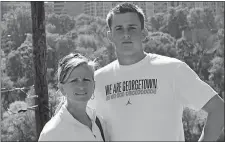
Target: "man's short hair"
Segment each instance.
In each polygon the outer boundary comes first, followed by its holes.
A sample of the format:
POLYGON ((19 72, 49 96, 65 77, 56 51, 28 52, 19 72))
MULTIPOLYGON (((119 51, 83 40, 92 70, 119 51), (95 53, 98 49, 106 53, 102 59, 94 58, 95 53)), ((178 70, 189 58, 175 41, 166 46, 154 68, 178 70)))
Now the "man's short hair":
POLYGON ((109 28, 111 31, 112 19, 115 14, 120 14, 130 12, 138 13, 137 14, 140 20, 141 24, 141 29, 144 29, 145 16, 143 10, 139 7, 138 6, 128 2, 123 2, 125 3, 121 3, 116 6, 110 10, 108 14, 107 15, 106 21, 109 28))

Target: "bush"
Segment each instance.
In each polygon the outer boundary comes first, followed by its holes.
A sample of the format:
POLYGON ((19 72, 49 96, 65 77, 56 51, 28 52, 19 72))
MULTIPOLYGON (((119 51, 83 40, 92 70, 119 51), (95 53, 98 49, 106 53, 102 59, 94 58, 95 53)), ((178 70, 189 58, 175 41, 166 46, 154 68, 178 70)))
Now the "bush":
POLYGON ((34 111, 28 110, 27 112, 14 114, 9 115, 2 121, 1 122, 1 140, 4 141, 33 141, 37 140, 36 131, 35 115, 34 111))

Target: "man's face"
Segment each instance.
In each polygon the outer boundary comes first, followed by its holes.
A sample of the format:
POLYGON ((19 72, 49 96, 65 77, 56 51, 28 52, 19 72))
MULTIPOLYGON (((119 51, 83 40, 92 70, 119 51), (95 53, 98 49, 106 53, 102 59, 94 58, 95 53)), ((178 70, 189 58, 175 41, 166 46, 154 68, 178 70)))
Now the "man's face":
POLYGON ((142 38, 143 38, 142 34, 141 23, 139 18, 137 14, 132 12, 128 12, 128 13, 119 14, 115 14, 112 19, 111 30, 108 34, 109 38, 109 40, 115 44, 117 55, 118 53, 121 55, 132 55, 138 52, 142 52, 143 51, 142 46, 142 38))

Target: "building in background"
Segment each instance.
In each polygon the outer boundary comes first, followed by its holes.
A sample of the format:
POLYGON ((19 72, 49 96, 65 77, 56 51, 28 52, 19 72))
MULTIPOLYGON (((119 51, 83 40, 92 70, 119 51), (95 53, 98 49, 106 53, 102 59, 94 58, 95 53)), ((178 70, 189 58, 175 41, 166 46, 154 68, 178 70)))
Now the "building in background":
POLYGON ((84 9, 83 6, 84 8, 84 2, 74 1, 75 2, 71 1, 55 1, 54 4, 54 13, 57 14, 67 14, 71 16, 75 16, 74 17, 82 13, 83 13, 84 9))
MULTIPOLYGON (((46 0, 45 5, 45 9, 46 13, 65 14, 67 14, 71 16, 76 16, 82 13, 84 13, 91 16, 106 18, 107 15, 110 9, 120 3, 122 2, 118 1, 63 1, 47 2, 46 0)), ((215 15, 219 14, 224 11, 224 2, 220 1, 195 1, 197 2, 191 1, 171 1, 167 2, 161 1, 156 2, 150 1, 133 1, 130 3, 133 3, 137 5, 142 8, 146 17, 150 17, 157 13, 165 13, 169 8, 170 7, 182 6, 184 7, 195 8, 199 7, 204 8, 210 8, 215 15)), ((8 11, 14 9, 14 11, 17 7, 21 7, 25 8, 30 9, 30 2, 18 2, 14 1, 8 2, 3 1, 2 3, 1 1, 1 16, 3 17, 4 14, 8 11)))
POLYGON ((3 19, 3 15, 6 13, 11 10, 15 10, 16 8, 21 7, 24 9, 30 9, 31 7, 31 6, 30 2, 26 2, 22 1, 24 2, 9 1, 1 1, 1 16, 3 19))
MULTIPOLYGON (((106 18, 107 15, 111 8, 116 6, 116 5, 121 2, 117 1, 111 1, 113 2, 107 1, 98 1, 94 2, 88 1, 86 2, 84 2, 84 13, 89 15, 99 17, 106 18)), ((137 1, 135 2, 131 2, 137 5, 143 9, 144 13, 146 13, 146 7, 145 9, 146 5, 145 7, 146 2, 141 2, 137 1)))
POLYGON ((54 2, 44 2, 45 8, 45 13, 48 14, 54 13, 54 2))
POLYGON ((72 2, 73 1, 69 1, 65 3, 64 8, 66 12, 66 14, 67 14, 74 17, 82 13, 83 13, 84 9, 84 2, 80 1, 72 2))
POLYGON ((57 14, 66 14, 67 12, 67 10, 65 8, 65 3, 67 2, 61 1, 55 1, 54 4, 54 13, 57 14))
POLYGON ((107 15, 107 14, 111 8, 112 7, 112 3, 114 2, 103 1, 99 1, 93 2, 88 1, 90 2, 84 2, 84 13, 88 15, 93 16, 105 18, 107 15))
POLYGON ((214 15, 220 14, 220 13, 224 11, 224 2, 218 1, 195 1, 197 2, 191 1, 172 1, 168 2, 145 2, 146 4, 146 16, 149 17, 153 16, 154 14, 163 12, 163 13, 167 11, 169 7, 175 7, 180 6, 192 8, 199 8, 197 7, 203 8, 207 8, 211 9, 214 15))
MULTIPOLYGON (((7 1, 2 1, 1 4, 1 15, 3 19, 3 15, 9 11, 12 10, 16 10, 14 9, 21 7, 19 8, 25 9, 29 9, 29 10, 31 9, 31 5, 30 1, 17 1, 19 2, 14 1, 10 1, 6 2, 7 1)), ((47 2, 43 3, 45 4, 45 10, 46 14, 51 13, 53 13, 54 9, 53 11, 54 6, 54 2, 47 2)))

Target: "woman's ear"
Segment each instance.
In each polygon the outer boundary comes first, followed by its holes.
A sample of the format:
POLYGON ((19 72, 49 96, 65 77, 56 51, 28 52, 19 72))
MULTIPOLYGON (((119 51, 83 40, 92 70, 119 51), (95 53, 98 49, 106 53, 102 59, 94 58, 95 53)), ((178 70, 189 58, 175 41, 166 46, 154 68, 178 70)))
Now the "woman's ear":
POLYGON ((93 89, 93 93, 94 93, 95 87, 95 83, 97 82, 94 81, 93 89))
POLYGON ((142 41, 143 41, 147 38, 148 34, 148 32, 146 28, 145 27, 142 31, 142 41))

